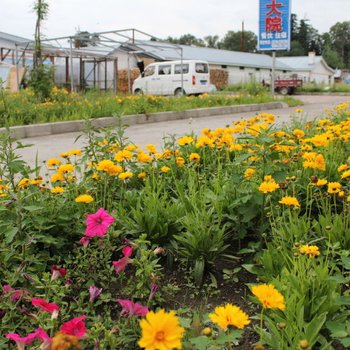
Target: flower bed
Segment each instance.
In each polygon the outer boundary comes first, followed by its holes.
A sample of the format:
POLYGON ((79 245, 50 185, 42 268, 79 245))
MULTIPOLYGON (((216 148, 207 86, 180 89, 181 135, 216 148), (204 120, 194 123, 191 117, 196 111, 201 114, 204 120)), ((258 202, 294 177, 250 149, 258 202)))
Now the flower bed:
POLYGON ((23 146, 1 135, 0 171, 1 175, 0 194, 0 273, 3 291, 0 301, 0 315, 3 327, 0 347, 54 349, 181 349, 344 349, 350 346, 349 316, 350 224, 349 218, 350 200, 350 122, 349 103, 344 103, 322 119, 302 124, 301 119, 282 129, 274 126, 274 115, 265 113, 214 130, 204 129, 201 135, 187 135, 177 140, 167 139, 162 150, 150 144, 143 150, 124 137, 124 130, 88 131, 88 143, 83 150, 71 150, 45 162, 46 176, 41 178, 16 156, 16 149, 23 146))

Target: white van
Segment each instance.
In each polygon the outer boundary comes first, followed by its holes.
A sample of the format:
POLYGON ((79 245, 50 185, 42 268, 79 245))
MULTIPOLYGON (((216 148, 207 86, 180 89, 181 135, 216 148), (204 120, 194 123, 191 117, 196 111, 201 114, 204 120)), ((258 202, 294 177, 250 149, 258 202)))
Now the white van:
POLYGON ((196 60, 184 60, 182 61, 174 61, 153 63, 147 66, 138 78, 134 81, 132 90, 134 94, 171 95, 193 95, 212 92, 214 87, 210 84, 209 69, 208 62, 196 60))

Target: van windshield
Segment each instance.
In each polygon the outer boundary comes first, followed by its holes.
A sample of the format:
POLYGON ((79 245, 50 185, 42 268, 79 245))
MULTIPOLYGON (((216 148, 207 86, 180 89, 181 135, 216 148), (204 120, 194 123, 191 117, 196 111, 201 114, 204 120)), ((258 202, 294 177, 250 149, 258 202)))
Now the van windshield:
POLYGON ((196 73, 208 73, 209 69, 208 71, 208 65, 204 63, 196 63, 195 65, 195 69, 196 73))

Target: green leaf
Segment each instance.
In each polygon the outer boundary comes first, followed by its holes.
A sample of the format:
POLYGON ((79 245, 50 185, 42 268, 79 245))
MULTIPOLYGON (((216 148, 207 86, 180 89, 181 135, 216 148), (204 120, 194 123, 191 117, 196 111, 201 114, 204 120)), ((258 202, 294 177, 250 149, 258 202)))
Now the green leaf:
POLYGON ((208 337, 204 336, 200 336, 198 337, 189 339, 190 343, 194 345, 195 346, 197 350, 206 350, 208 345, 210 344, 210 340, 208 337))
POLYGON ((12 243, 13 240, 18 231, 18 229, 17 227, 13 227, 11 228, 7 228, 4 233, 5 235, 5 243, 9 244, 12 243))

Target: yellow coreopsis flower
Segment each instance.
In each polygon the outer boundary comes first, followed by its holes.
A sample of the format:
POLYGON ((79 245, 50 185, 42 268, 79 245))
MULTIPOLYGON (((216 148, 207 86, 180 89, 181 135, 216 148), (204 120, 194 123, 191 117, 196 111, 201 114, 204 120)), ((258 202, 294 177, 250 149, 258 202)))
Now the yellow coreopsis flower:
POLYGON ((18 183, 18 187, 23 188, 24 188, 28 187, 30 183, 30 179, 26 178, 21 179, 18 183))
POLYGON ((133 178, 133 173, 129 171, 125 171, 127 172, 123 172, 119 174, 118 178, 122 180, 126 180, 131 178, 132 176, 133 178))
POLYGON ((327 184, 329 182, 325 179, 318 179, 316 183, 312 184, 319 187, 321 187, 327 184))
POLYGON ((297 198, 288 196, 284 196, 279 202, 279 203, 287 206, 300 207, 300 203, 298 202, 297 198))
POLYGON ((316 256, 320 255, 319 248, 317 246, 307 245, 303 245, 299 247, 299 251, 301 254, 305 254, 309 256, 310 258, 314 258, 316 256))
POLYGON ((338 182, 330 182, 329 181, 328 186, 327 192, 330 194, 335 194, 339 192, 341 188, 341 184, 338 182))
POLYGON ((53 188, 52 188, 50 192, 54 194, 64 193, 63 192, 65 191, 64 188, 58 186, 53 188))
POLYGON ((285 310, 285 302, 284 297, 273 285, 269 284, 264 284, 260 285, 254 286, 252 288, 252 292, 259 300, 263 307, 263 308, 272 309, 276 309, 285 310))
POLYGON ((190 161, 199 162, 201 157, 200 156, 198 153, 191 153, 189 157, 189 159, 190 161))
POLYGON ((51 182, 54 183, 59 181, 63 181, 64 179, 64 177, 62 173, 56 173, 52 175, 50 179, 51 182))
POLYGON ((148 154, 142 151, 138 153, 137 158, 138 162, 143 163, 147 163, 152 161, 152 157, 148 154))
POLYGON ((182 349, 181 340, 186 330, 180 325, 179 320, 176 316, 174 311, 166 312, 162 309, 155 313, 152 311, 148 312, 145 319, 140 320, 140 325, 142 334, 141 338, 138 342, 138 345, 146 350, 165 350, 182 349))
POLYGON ((253 178, 256 173, 256 170, 252 168, 247 168, 245 171, 243 176, 245 177, 243 178, 249 179, 253 178))
POLYGON ((305 132, 303 130, 299 129, 294 129, 293 131, 293 135, 297 137, 298 139, 303 137, 305 136, 305 132))
POLYGON ((192 137, 188 136, 184 136, 180 138, 179 137, 178 141, 177 141, 180 146, 188 145, 194 142, 194 139, 192 137))
POLYGON ((57 168, 57 172, 62 174, 69 173, 73 172, 74 170, 74 166, 72 164, 68 163, 66 164, 64 164, 60 165, 58 169, 57 168))
POLYGON ((349 178, 350 176, 350 170, 347 170, 346 172, 345 170, 341 176, 341 179, 349 178))
POLYGON ((76 149, 68 151, 69 156, 80 156, 82 155, 82 151, 79 149, 76 149))
POLYGON ((238 307, 234 305, 230 304, 226 304, 225 306, 220 306, 215 308, 214 313, 209 314, 209 318, 222 329, 224 330, 228 328, 228 326, 233 326, 237 328, 242 329, 251 322, 250 321, 247 314, 238 307))
POLYGON ((176 159, 176 163, 180 168, 184 166, 185 160, 185 159, 181 157, 177 157, 176 159))
POLYGON ((90 203, 94 201, 93 197, 89 195, 85 194, 81 195, 79 195, 76 199, 75 197, 75 202, 80 203, 90 203))
POLYGON ((147 175, 146 172, 142 172, 138 174, 138 178, 140 179, 144 179, 146 176, 147 175))
POLYGON ((265 194, 273 192, 278 189, 280 188, 279 184, 274 181, 265 181, 261 183, 258 189, 259 189, 259 191, 264 193, 265 194))
POLYGON ((124 149, 124 150, 117 152, 114 158, 117 162, 122 162, 131 159, 133 154, 132 152, 124 149))
POLYGON ((150 154, 156 154, 157 152, 156 146, 153 144, 147 144, 145 147, 148 151, 150 154))
POLYGON ((164 166, 160 168, 161 171, 165 173, 168 173, 166 172, 170 171, 170 167, 164 166))
POLYGON ((50 168, 51 168, 62 163, 61 162, 59 159, 55 158, 50 158, 52 159, 48 159, 47 162, 47 167, 50 168))

